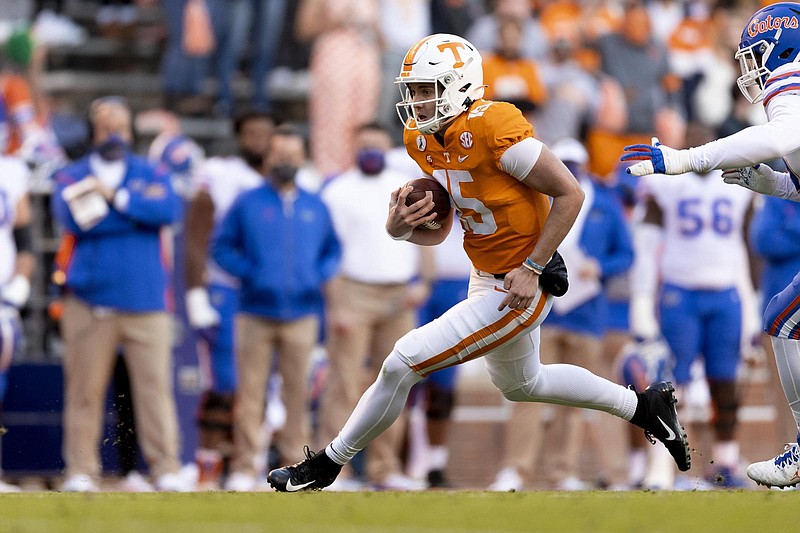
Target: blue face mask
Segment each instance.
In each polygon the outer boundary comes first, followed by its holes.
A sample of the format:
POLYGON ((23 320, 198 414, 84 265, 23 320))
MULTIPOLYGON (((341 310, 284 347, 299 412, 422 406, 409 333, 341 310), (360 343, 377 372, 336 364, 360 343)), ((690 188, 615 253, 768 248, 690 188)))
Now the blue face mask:
POLYGON ((124 158, 129 148, 129 143, 124 140, 119 134, 112 134, 95 148, 100 157, 106 161, 118 161, 124 158))
POLYGON ((363 173, 369 175, 376 175, 382 172, 385 167, 385 155, 382 150, 373 148, 361 149, 357 154, 357 164, 363 173))

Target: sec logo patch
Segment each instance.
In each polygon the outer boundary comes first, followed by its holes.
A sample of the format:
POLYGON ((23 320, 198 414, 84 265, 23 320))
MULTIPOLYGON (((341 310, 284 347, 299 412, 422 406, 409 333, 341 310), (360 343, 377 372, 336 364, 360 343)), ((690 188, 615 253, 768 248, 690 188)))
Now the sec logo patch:
POLYGON ((422 135, 418 135, 416 142, 418 150, 422 152, 423 151, 425 151, 427 142, 426 141, 425 137, 422 135))
POLYGON ((473 145, 473 137, 471 132, 463 132, 459 138, 461 146, 466 149, 470 149, 473 145))

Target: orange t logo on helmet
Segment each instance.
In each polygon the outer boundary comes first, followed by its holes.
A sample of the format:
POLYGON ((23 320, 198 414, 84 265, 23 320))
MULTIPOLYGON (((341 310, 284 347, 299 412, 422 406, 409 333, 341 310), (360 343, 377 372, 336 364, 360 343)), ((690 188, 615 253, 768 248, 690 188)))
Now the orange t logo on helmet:
POLYGON ((453 53, 455 61, 452 68, 459 68, 464 66, 464 62, 463 62, 459 53, 458 49, 464 47, 463 43, 457 42, 451 42, 439 44, 437 48, 442 52, 445 50, 449 50, 453 53))

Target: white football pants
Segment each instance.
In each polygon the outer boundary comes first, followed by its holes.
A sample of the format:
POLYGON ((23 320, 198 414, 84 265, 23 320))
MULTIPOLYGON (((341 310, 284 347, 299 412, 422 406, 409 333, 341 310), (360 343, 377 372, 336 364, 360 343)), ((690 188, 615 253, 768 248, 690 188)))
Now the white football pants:
POLYGON ((344 464, 391 425, 401 413, 412 386, 434 371, 483 356, 493 384, 510 400, 544 402, 602 410, 627 420, 633 416, 637 403, 636 392, 597 376, 579 366, 563 364, 543 365, 539 357, 539 326, 549 312, 553 297, 539 291, 530 308, 523 311, 507 309, 496 311, 506 294, 502 280, 472 272, 468 299, 456 305, 439 318, 408 333, 397 342, 394 349, 385 360, 377 379, 362 396, 341 432, 326 449, 327 455, 338 463, 344 464))

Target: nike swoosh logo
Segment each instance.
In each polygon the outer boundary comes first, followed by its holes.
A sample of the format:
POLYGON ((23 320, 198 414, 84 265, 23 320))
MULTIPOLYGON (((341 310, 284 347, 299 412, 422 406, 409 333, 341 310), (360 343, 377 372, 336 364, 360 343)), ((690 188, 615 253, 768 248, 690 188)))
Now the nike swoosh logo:
POLYGON ((661 423, 666 430, 668 434, 667 438, 665 440, 669 441, 674 440, 676 440, 676 435, 672 429, 659 417, 661 416, 657 416, 658 421, 661 423))
POLYGON ((463 156, 458 156, 458 158, 457 158, 459 163, 463 162, 465 160, 469 157, 469 155, 465 155, 463 156))
POLYGON ((315 479, 310 482, 304 483, 305 484, 294 485, 291 480, 287 480, 286 487, 286 491, 289 492, 293 492, 301 490, 307 487, 315 482, 315 479))

